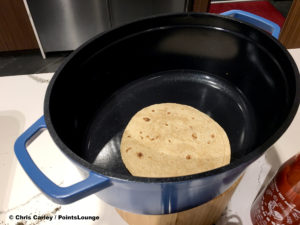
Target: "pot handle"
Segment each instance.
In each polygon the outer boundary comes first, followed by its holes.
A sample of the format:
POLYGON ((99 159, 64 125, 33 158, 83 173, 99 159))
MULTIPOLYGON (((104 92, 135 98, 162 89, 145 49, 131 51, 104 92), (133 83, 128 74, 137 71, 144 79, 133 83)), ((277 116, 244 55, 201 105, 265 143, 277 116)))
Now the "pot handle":
POLYGON ((245 22, 247 22, 260 28, 272 34, 272 36, 278 39, 280 31, 280 26, 275 23, 271 21, 259 16, 245 11, 239 10, 232 10, 221 13, 220 15, 230 16, 245 22))
POLYGON ((92 194, 101 190, 105 188, 110 185, 109 178, 90 171, 89 176, 84 180, 67 187, 61 187, 52 182, 36 165, 30 156, 26 148, 42 131, 47 128, 44 120, 44 116, 42 116, 17 139, 14 146, 15 153, 19 162, 25 171, 31 179, 37 186, 43 192, 55 202, 61 204, 66 204, 71 203, 92 194))

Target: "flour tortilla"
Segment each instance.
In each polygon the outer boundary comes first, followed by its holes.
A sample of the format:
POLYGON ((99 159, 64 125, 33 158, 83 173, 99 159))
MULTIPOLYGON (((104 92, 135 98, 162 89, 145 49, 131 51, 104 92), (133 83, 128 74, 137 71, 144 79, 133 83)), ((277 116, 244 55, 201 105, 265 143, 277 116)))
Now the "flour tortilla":
POLYGON ((173 177, 193 174, 207 171, 229 164, 231 152, 228 138, 225 132, 221 126, 207 115, 190 106, 173 103, 163 103, 149 106, 142 109, 133 116, 125 129, 122 138, 120 147, 122 159, 126 167, 132 175, 143 177, 173 177))

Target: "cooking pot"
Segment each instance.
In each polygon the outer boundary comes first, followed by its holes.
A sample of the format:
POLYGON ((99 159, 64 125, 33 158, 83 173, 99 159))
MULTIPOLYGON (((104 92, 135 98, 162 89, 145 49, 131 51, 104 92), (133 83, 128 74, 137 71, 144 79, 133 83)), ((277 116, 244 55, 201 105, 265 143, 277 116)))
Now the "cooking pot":
POLYGON ((15 153, 23 168, 37 186, 52 200, 61 204, 71 203, 88 195, 95 193, 103 200, 114 207, 140 214, 159 214, 174 213, 197 206, 210 200, 227 190, 246 168, 251 163, 264 153, 285 131, 293 119, 299 104, 299 74, 293 59, 287 51, 272 35, 250 24, 254 22, 278 38, 279 27, 252 14, 234 11, 225 14, 233 17, 203 13, 193 13, 166 15, 143 19, 117 28, 91 39, 71 54, 54 75, 47 89, 44 104, 44 115, 17 139, 15 146, 15 153), (172 102, 190 105, 209 115, 223 127, 229 138, 232 152, 230 164, 207 172, 185 176, 165 178, 156 178, 136 177, 129 174, 121 160, 119 148, 122 132, 132 116, 143 107, 161 102, 172 102), (84 180, 68 187, 59 187, 47 178, 32 161, 25 146, 36 137, 40 130, 44 128, 48 129, 53 140, 66 156, 90 175, 84 180))

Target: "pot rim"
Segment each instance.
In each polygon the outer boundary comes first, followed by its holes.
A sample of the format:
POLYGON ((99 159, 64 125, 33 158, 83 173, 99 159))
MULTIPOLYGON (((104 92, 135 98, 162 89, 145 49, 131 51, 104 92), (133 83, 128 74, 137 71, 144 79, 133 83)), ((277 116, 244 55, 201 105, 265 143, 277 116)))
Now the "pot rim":
POLYGON ((208 13, 188 12, 190 13, 161 14, 163 15, 153 16, 137 20, 97 35, 84 43, 69 55, 62 65, 58 69, 55 73, 50 82, 47 89, 44 101, 44 114, 47 127, 52 138, 59 148, 72 160, 79 164, 83 167, 87 169, 108 177, 112 179, 119 179, 128 181, 148 183, 184 182, 188 180, 199 179, 215 175, 220 175, 227 171, 238 167, 244 164, 244 169, 251 163, 258 158, 270 147, 276 142, 287 129, 293 120, 298 108, 300 99, 300 81, 298 68, 291 55, 282 44, 269 34, 250 24, 243 22, 231 17, 208 13), (58 135, 52 123, 49 107, 50 96, 55 82, 64 69, 65 66, 87 46, 95 40, 106 36, 110 34, 110 32, 116 32, 121 29, 125 29, 133 24, 142 23, 145 21, 162 18, 179 17, 177 16, 186 17, 210 16, 217 17, 237 23, 245 25, 265 35, 279 47, 288 59, 294 72, 295 84, 295 94, 290 111, 280 127, 276 130, 274 134, 270 137, 261 145, 243 157, 235 160, 229 164, 225 166, 205 172, 189 175, 176 177, 160 178, 136 177, 137 176, 119 174, 112 171, 108 171, 92 164, 81 158, 77 155, 68 147, 63 142, 58 135))

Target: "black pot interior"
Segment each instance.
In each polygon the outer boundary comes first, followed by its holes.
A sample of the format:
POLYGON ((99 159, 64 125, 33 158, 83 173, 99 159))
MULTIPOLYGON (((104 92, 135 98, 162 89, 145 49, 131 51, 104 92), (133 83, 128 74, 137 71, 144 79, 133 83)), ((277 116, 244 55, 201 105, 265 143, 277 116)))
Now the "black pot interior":
POLYGON ((50 118, 54 133, 68 149, 65 153, 70 154, 69 149, 74 154, 87 162, 96 164, 100 172, 115 176, 129 175, 120 158, 119 145, 122 132, 132 116, 143 107, 160 102, 172 102, 190 105, 209 115, 223 127, 229 138, 232 151, 232 163, 246 157, 265 143, 285 123, 294 103, 296 90, 295 67, 287 53, 278 43, 267 34, 237 21, 207 14, 168 16, 141 21, 117 29, 96 38, 75 52, 58 72, 48 89, 45 107, 45 116, 50 118))

